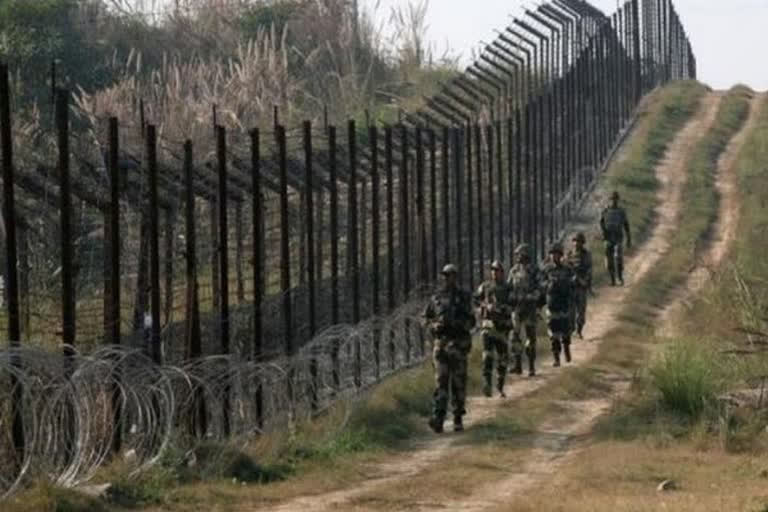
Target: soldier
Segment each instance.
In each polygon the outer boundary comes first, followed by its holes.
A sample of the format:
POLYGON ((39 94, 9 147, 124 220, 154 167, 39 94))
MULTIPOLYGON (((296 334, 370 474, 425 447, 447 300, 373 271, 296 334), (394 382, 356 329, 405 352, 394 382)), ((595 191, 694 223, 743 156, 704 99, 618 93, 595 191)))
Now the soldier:
POLYGON ((618 192, 614 191, 610 196, 611 204, 603 210, 600 221, 600 225, 605 243, 605 250, 606 266, 610 276, 612 286, 616 286, 616 277, 620 285, 624 285, 623 272, 623 249, 624 233, 626 233, 627 248, 631 248, 631 234, 628 219, 625 210, 617 204, 620 198, 618 192))
POLYGON ((462 417, 465 413, 465 400, 467 376, 467 356, 471 349, 471 330, 475 324, 475 317, 472 310, 472 301, 470 292, 461 289, 456 285, 457 271, 455 264, 447 264, 441 271, 442 282, 440 288, 427 305, 423 315, 427 325, 435 339, 433 357, 437 386, 433 395, 433 415, 428 424, 437 433, 441 433, 447 410, 448 397, 450 384, 454 417, 454 431, 463 431, 462 417))
POLYGON ((566 257, 566 263, 572 270, 574 274, 574 281, 571 312, 571 328, 575 328, 579 339, 584 338, 582 333, 586 318, 587 300, 587 295, 592 289, 592 259, 590 251, 585 248, 585 237, 583 233, 579 232, 572 237, 573 247, 568 253, 566 257))
POLYGON ((522 335, 526 336, 525 349, 528 360, 529 376, 535 376, 536 342, 536 327, 539 302, 541 298, 538 279, 538 272, 536 266, 532 263, 528 244, 520 244, 515 251, 516 262, 509 271, 507 282, 509 286, 510 303, 513 309, 512 318, 511 348, 515 359, 514 373, 522 375, 522 350, 523 346, 522 335))
POLYGON ((492 393, 492 378, 495 352, 497 356, 497 382, 496 387, 500 396, 504 397, 504 385, 508 362, 508 335, 511 329, 511 309, 509 303, 509 287, 504 279, 504 270, 502 264, 497 260, 491 264, 492 279, 486 281, 479 286, 474 296, 475 302, 479 309, 481 325, 481 332, 483 344, 483 374, 485 381, 483 391, 486 397, 490 397, 492 393))
POLYGON ((559 368, 561 349, 564 353, 566 362, 571 362, 570 345, 570 313, 573 278, 573 271, 562 261, 563 249, 559 243, 554 243, 549 250, 549 260, 542 269, 542 288, 546 296, 547 315, 548 329, 554 361, 553 366, 559 368))

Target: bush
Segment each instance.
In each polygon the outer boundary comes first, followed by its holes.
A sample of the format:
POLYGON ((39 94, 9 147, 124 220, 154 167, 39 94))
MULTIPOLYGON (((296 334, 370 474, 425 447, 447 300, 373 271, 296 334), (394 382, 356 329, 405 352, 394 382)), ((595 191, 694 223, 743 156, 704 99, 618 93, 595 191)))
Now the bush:
POLYGON ((671 412, 692 418, 698 418, 709 407, 713 405, 717 396, 724 388, 723 370, 718 363, 715 352, 711 348, 698 346, 695 340, 678 340, 670 345, 662 356, 651 368, 652 383, 660 395, 661 404, 671 412))

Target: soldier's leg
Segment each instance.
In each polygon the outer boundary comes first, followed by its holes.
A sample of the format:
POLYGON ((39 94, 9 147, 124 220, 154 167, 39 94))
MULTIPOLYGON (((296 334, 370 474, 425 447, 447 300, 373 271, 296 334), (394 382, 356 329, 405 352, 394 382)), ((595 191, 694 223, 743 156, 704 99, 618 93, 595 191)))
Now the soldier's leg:
POLYGON ((624 279, 623 272, 624 268, 623 255, 623 243, 617 243, 615 250, 615 259, 616 271, 619 284, 622 285, 624 284, 624 279))
POLYGON ((488 329, 483 329, 481 336, 482 336, 483 350, 482 354, 483 370, 484 384, 483 389, 483 393, 486 397, 490 397, 492 392, 492 375, 494 363, 494 359, 495 341, 488 329))
POLYGON ((587 300, 587 290, 579 287, 574 294, 574 308, 575 313, 574 317, 574 321, 570 326, 575 329, 580 339, 582 336, 582 331, 585 324, 587 300))
POLYGON ((510 335, 510 350, 514 360, 514 366, 513 373, 522 374, 522 359, 523 345, 522 336, 523 326, 519 316, 515 313, 513 316, 513 326, 510 335))
POLYGON ((528 360, 529 372, 529 376, 535 376, 535 362, 537 354, 537 348, 536 346, 537 342, 536 335, 537 337, 535 318, 525 323, 526 347, 526 355, 528 360))
POLYGON ((444 419, 447 411, 448 393, 450 376, 448 363, 446 353, 443 347, 443 340, 436 340, 433 352, 433 361, 436 383, 436 387, 433 396, 433 411, 432 416, 429 422, 429 426, 437 433, 442 432, 444 419))
POLYGON ((465 407, 466 397, 467 373, 467 355, 462 353, 456 353, 451 355, 450 361, 451 379, 452 406, 454 417, 454 430, 459 431, 463 430, 463 425, 462 418, 466 411, 465 407))
POLYGON ((559 331, 559 326, 560 322, 558 318, 550 318, 548 321, 548 332, 551 343, 551 348, 553 356, 553 367, 560 367, 561 339, 561 334, 559 331))
POLYGON ((615 286, 616 282, 615 263, 615 245, 613 242, 605 240, 605 261, 607 270, 611 281, 611 285, 615 286))
POLYGON ((497 389, 501 396, 505 396, 504 391, 504 385, 508 367, 509 355, 507 343, 507 335, 505 332, 503 336, 495 338, 495 342, 498 360, 497 365, 497 389))
POLYGON ((572 361, 570 347, 571 343, 571 337, 570 333, 563 335, 562 344, 564 357, 566 362, 569 363, 572 361))

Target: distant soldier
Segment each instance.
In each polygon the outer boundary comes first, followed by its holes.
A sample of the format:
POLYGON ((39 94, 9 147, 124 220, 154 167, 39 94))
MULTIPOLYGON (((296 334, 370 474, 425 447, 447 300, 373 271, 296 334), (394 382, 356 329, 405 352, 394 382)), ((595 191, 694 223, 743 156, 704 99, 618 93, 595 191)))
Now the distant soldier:
POLYGON ((511 349, 515 359, 514 373, 522 375, 522 364, 523 336, 525 336, 525 350, 528 361, 529 376, 535 376, 536 342, 536 327, 539 304, 542 297, 540 292, 538 276, 538 270, 531 260, 530 250, 528 244, 520 244, 515 251, 516 262, 509 271, 507 282, 510 288, 510 301, 513 309, 512 320, 511 349))
POLYGON ((618 193, 614 191, 610 196, 611 204, 603 210, 600 221, 600 225, 605 243, 605 252, 606 264, 610 277, 612 286, 615 286, 617 277, 620 285, 624 285, 623 270, 623 248, 624 234, 626 233, 627 248, 631 248, 631 234, 628 219, 625 210, 618 205, 620 197, 618 193))
POLYGON ((485 381, 483 391, 486 397, 490 397, 492 393, 492 379, 494 360, 494 355, 497 355, 497 375, 496 388, 501 396, 504 397, 504 385, 508 362, 508 336, 511 329, 511 310, 509 302, 509 287, 504 279, 504 270, 502 264, 498 261, 494 261, 491 265, 491 279, 482 283, 478 288, 474 297, 476 305, 479 311, 481 331, 483 346, 483 374, 485 381))
POLYGON ((447 411, 449 388, 452 395, 452 405, 454 417, 454 431, 463 431, 462 417, 465 413, 466 384, 467 380, 467 356, 471 349, 471 330, 476 323, 472 308, 471 292, 460 289, 457 285, 457 267, 452 264, 446 264, 441 271, 442 282, 438 291, 431 299, 426 307, 423 315, 426 323, 435 339, 433 354, 433 361, 437 386, 433 395, 433 414, 428 425, 437 433, 441 433, 447 411))
POLYGON ((562 258, 563 250, 561 244, 557 243, 552 245, 549 251, 549 259, 542 269, 542 288, 546 296, 547 316, 547 322, 554 362, 553 366, 560 367, 560 352, 564 352, 566 362, 571 362, 570 345, 570 312, 573 282, 573 273, 569 266, 565 265, 562 258))
POLYGON ((571 313, 571 328, 576 330, 579 339, 583 338, 583 328, 585 324, 588 295, 592 288, 592 259, 590 251, 585 248, 585 237, 583 233, 579 232, 572 237, 573 247, 566 255, 566 264, 570 267, 574 274, 573 279, 574 285, 573 289, 571 313))

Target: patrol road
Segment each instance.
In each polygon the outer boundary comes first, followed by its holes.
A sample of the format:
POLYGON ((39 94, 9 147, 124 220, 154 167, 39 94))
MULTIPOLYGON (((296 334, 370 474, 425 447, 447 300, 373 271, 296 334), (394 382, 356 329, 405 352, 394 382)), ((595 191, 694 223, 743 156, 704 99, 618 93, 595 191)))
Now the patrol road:
MULTIPOLYGON (((564 412, 543 422, 523 450, 518 451, 520 462, 509 468, 509 476, 475 488, 471 494, 457 500, 444 488, 450 484, 444 481, 439 486, 432 469, 449 467, 452 460, 467 454, 472 448, 461 443, 462 434, 448 434, 422 442, 409 454, 371 467, 366 481, 348 489, 298 498, 282 504, 271 504, 269 510, 434 510, 470 510, 503 509, 524 489, 545 479, 574 452, 572 440, 576 435, 588 433, 595 420, 608 409, 614 397, 628 386, 626 380, 606 378, 611 392, 598 399, 577 401, 564 404, 564 412)), ((662 162, 655 170, 659 183, 656 223, 648 240, 638 247, 627 263, 627 287, 600 289, 597 298, 591 301, 584 341, 573 342, 574 365, 583 365, 593 357, 605 334, 617 326, 631 285, 638 282, 659 260, 672 241, 681 207, 681 192, 686 179, 685 169, 689 153, 713 124, 722 97, 721 93, 709 93, 702 99, 698 111, 672 141, 662 162)), ((507 399, 476 397, 468 397, 466 424, 467 429, 493 417, 502 407, 514 407, 510 402, 525 396, 550 382, 558 372, 544 365, 538 377, 533 379, 509 377, 505 390, 507 399)), ((592 199, 580 216, 585 224, 572 226, 574 231, 581 230, 592 233, 608 190, 598 187, 592 199)), ((726 158, 720 161, 721 182, 726 183, 731 169, 726 158)), ((725 252, 722 248, 708 260, 716 264, 725 252)), ((724 230, 733 222, 724 221, 717 223, 717 229, 724 230)), ((721 208, 720 215, 732 215, 735 209, 725 210, 721 208)), ((740 135, 734 138, 732 145, 738 143, 740 135)), ((720 191, 728 195, 727 186, 720 191)), ((723 204, 730 204, 724 195, 723 204)), ((616 158, 622 158, 621 149, 616 158)))

